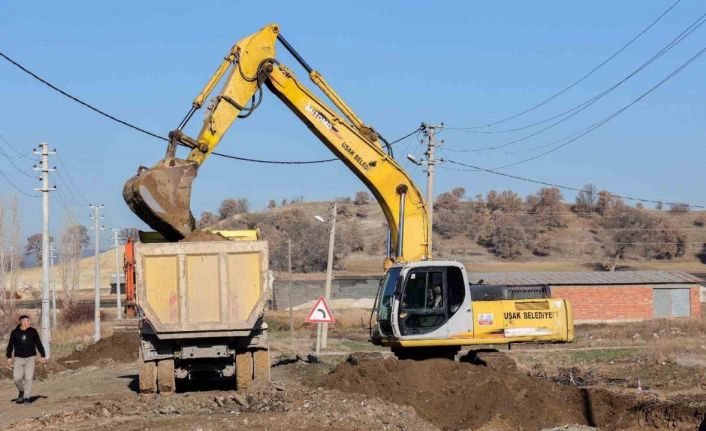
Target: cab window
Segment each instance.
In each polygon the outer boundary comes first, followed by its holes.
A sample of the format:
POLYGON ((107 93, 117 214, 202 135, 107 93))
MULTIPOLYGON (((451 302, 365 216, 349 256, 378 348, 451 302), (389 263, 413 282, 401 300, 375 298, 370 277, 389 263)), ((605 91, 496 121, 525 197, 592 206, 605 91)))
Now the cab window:
POLYGON ((409 276, 408 282, 403 296, 402 305, 404 309, 426 310, 439 309, 443 308, 444 304, 443 273, 440 271, 434 271, 424 272, 420 271, 418 272, 412 272, 409 276))

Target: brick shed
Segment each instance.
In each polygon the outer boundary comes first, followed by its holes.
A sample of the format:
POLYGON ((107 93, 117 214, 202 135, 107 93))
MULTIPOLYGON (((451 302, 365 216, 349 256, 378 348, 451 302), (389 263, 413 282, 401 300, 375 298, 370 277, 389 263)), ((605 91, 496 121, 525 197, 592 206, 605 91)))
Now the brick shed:
POLYGON ((627 321, 669 317, 679 318, 686 317, 700 317, 701 313, 700 301, 701 279, 688 273, 679 271, 620 271, 616 272, 475 272, 469 273, 470 282, 475 283, 481 280, 486 284, 493 284, 513 286, 546 285, 551 286, 552 296, 569 300, 573 306, 575 322, 585 322, 627 321))

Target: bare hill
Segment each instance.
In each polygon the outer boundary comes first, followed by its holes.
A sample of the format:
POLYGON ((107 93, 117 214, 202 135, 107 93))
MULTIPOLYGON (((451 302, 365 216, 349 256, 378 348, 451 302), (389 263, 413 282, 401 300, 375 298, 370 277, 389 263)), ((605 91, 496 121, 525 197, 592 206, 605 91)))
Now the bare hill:
MULTIPOLYGON (((468 200, 461 197, 449 203, 451 193, 443 193, 435 203, 434 258, 460 260, 470 268, 487 271, 549 271, 627 269, 673 269, 700 272, 706 270, 704 249, 706 242, 706 211, 662 211, 628 206, 608 195, 608 202, 598 202, 588 211, 560 201, 550 201, 562 195, 542 191, 523 200, 509 191, 468 200)), ((373 201, 360 202, 347 198, 339 198, 338 226, 343 235, 338 237, 336 266, 340 274, 380 274, 385 251, 386 224, 379 206, 373 201)), ((207 224, 213 227, 261 228, 273 251, 283 246, 279 233, 300 223, 313 224, 312 230, 298 240, 325 250, 328 227, 314 221, 314 215, 326 216, 329 210, 329 202, 297 202, 256 212, 238 214, 207 224), (287 220, 287 214, 297 220, 287 220)), ((300 272, 318 272, 324 269, 319 265, 300 272)))

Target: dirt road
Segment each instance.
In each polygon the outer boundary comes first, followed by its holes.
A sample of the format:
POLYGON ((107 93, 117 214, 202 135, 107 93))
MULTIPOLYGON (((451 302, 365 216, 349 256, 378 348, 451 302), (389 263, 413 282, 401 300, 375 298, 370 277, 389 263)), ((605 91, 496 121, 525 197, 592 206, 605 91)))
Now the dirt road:
POLYGON ((285 431, 319 429, 354 430, 537 430, 550 428, 592 430, 588 425, 597 425, 602 429, 640 430, 645 429, 698 430, 706 429, 706 408, 704 403, 663 401, 650 396, 624 395, 562 385, 532 377, 516 370, 511 361, 499 367, 443 360, 423 361, 401 361, 375 354, 354 356, 347 360, 328 358, 328 363, 312 364, 300 361, 282 362, 272 368, 273 384, 241 393, 228 390, 231 383, 227 381, 215 385, 182 387, 179 393, 169 396, 140 396, 136 394, 136 364, 132 362, 100 367, 92 366, 59 372, 36 384, 36 395, 41 396, 34 404, 17 406, 9 402, 16 390, 9 379, 0 379, 0 429, 12 431, 37 430, 93 430, 108 427, 124 430, 217 430, 244 429, 285 431))
MULTIPOLYGON (((295 372, 296 365, 273 368, 273 374, 276 384, 266 388, 255 388, 246 394, 236 394, 221 385, 217 390, 190 387, 184 392, 165 397, 149 397, 137 395, 134 390, 136 382, 136 363, 100 368, 91 367, 61 372, 35 384, 35 393, 41 397, 31 405, 14 405, 8 401, 16 395, 16 389, 9 379, 0 379, 0 430, 93 430, 108 426, 122 430, 216 430, 227 429, 286 430, 330 429, 345 430, 378 429, 438 430, 418 417, 412 408, 396 406, 386 401, 371 399, 363 394, 349 394, 302 384, 300 380, 306 380, 305 373, 295 372)), ((303 368, 313 376, 322 374, 328 367, 322 364, 308 364, 303 368)))

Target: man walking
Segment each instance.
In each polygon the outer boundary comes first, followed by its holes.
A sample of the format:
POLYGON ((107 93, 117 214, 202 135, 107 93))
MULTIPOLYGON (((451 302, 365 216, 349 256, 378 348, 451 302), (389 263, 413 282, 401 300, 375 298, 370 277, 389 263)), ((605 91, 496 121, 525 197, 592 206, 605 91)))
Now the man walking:
POLYGON ((19 319, 19 324, 11 333, 6 352, 8 365, 13 371, 13 379, 19 391, 18 397, 14 401, 18 404, 31 403, 31 390, 34 374, 36 354, 37 349, 41 356, 40 361, 42 364, 46 363, 45 351, 38 333, 35 329, 31 327, 31 322, 29 316, 23 314, 19 319))

